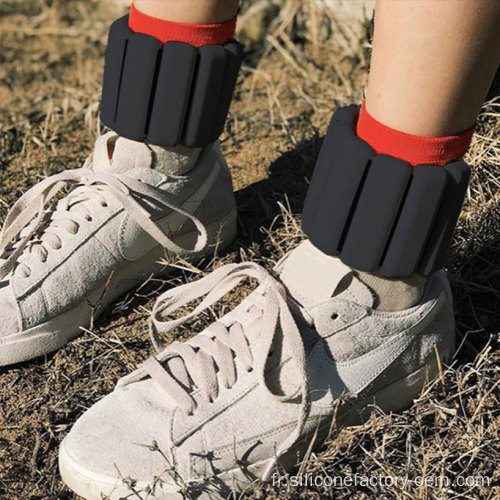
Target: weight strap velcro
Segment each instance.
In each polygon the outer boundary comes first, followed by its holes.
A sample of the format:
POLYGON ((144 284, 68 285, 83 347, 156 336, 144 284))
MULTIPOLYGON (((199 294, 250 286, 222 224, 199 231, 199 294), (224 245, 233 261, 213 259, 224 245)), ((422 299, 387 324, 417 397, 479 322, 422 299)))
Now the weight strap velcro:
POLYGON ((315 167, 305 202, 302 218, 302 228, 315 246, 328 255, 339 256, 345 264, 360 271, 371 272, 377 270, 384 276, 390 278, 404 278, 416 273, 426 277, 442 267, 460 213, 470 177, 470 167, 460 159, 444 166, 428 165, 411 166, 402 160, 383 154, 377 155, 369 145, 357 136, 355 131, 359 108, 354 106, 337 110, 332 118, 315 167))
POLYGON ((172 146, 183 144, 189 147, 200 147, 215 141, 222 133, 236 82, 243 54, 242 45, 233 39, 224 45, 206 45, 198 48, 186 43, 172 41, 162 45, 158 39, 141 33, 135 33, 128 27, 128 14, 114 22, 110 29, 105 60, 101 107, 101 119, 103 123, 123 137, 138 141, 146 140, 152 144, 163 146, 172 146))

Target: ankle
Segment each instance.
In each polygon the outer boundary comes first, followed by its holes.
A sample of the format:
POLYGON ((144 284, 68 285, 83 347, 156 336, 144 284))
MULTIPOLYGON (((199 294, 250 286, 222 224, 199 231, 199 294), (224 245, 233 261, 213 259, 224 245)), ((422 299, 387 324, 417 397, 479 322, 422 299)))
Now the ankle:
POLYGON ((422 164, 443 166, 464 156, 470 145, 475 126, 455 134, 446 136, 417 136, 390 127, 374 118, 368 111, 365 100, 362 104, 356 127, 356 132, 358 136, 372 147, 376 154, 383 154, 390 155, 403 160, 413 166, 422 164))
MULTIPOLYGON (((174 4, 164 5, 160 8, 152 8, 150 0, 146 0, 142 2, 136 2, 131 5, 129 21, 129 27, 136 33, 142 33, 157 38, 163 44, 170 41, 176 41, 190 44, 198 48, 204 45, 223 45, 233 38, 236 26, 236 8, 231 5, 224 9, 213 11, 209 9, 203 11, 199 5, 191 9, 186 9, 187 5, 179 5, 178 0, 174 3, 181 9, 173 8, 174 4), (186 17, 182 15, 186 13, 197 13, 193 16, 186 17)), ((158 2, 154 5, 158 7, 158 2)), ((197 4, 201 1, 196 0, 197 4)))
POLYGON ((167 0, 135 0, 133 6, 144 15, 150 16, 156 19, 165 20, 178 23, 203 25, 220 24, 232 19, 236 16, 238 9, 238 0, 167 0))

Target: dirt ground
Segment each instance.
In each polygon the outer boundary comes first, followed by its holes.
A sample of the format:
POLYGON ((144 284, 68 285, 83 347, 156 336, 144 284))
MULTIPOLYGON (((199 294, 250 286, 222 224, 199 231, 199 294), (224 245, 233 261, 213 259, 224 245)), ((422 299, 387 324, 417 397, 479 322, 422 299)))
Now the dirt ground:
MULTIPOLYGON (((273 5, 246 1, 239 36, 248 42, 244 64, 222 143, 234 180, 240 214, 238 239, 224 256, 201 263, 197 268, 177 268, 169 281, 152 280, 117 303, 88 331, 56 353, 18 366, 0 369, 0 499, 69 499, 76 498, 59 480, 56 456, 60 442, 83 411, 112 389, 117 379, 153 353, 146 328, 147 312, 159 290, 197 277, 223 262, 253 259, 269 267, 301 238, 298 216, 317 153, 333 108, 361 100, 366 79, 370 46, 370 14, 346 20, 319 2, 292 0, 276 1, 273 5)), ((458 350, 451 366, 424 392, 413 408, 400 415, 384 415, 375 408, 373 418, 363 426, 335 431, 326 446, 303 465, 303 472, 334 476, 431 477, 426 483, 331 487, 325 486, 256 486, 246 497, 260 499, 385 498, 500 498, 500 347, 500 220, 499 201, 500 163, 500 101, 495 84, 481 115, 468 159, 473 167, 473 178, 447 265, 456 303, 458 350), (476 477, 464 485, 459 478, 476 477)), ((0 0, 0 209, 3 215, 16 197, 45 176, 81 165, 100 130, 98 111, 103 60, 108 26, 124 9, 109 0, 0 0)))

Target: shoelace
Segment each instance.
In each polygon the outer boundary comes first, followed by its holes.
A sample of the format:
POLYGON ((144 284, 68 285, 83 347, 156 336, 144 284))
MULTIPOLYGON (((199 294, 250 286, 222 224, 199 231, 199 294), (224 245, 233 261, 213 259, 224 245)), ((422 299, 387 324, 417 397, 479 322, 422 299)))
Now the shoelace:
POLYGON ((286 402, 301 396, 300 410, 296 429, 281 445, 277 453, 278 457, 292 446, 300 435, 308 415, 309 408, 305 348, 298 328, 287 302, 287 293, 285 287, 262 267, 254 263, 242 263, 223 266, 200 280, 171 289, 160 296, 153 309, 150 322, 151 339, 160 354, 146 361, 138 370, 123 378, 118 385, 125 385, 141 379, 148 375, 177 402, 187 415, 191 415, 197 408, 189 386, 194 385, 207 402, 217 399, 219 382, 229 388, 237 381, 235 359, 239 359, 244 368, 250 371, 254 369, 260 382, 276 400, 286 402), (259 307, 262 311, 261 330, 256 349, 252 354, 243 326, 236 321, 229 325, 216 321, 195 338, 184 343, 174 342, 165 351, 157 334, 170 332, 214 304, 246 278, 255 278, 261 286, 262 294, 247 297, 250 307, 259 307), (291 394, 276 395, 268 385, 265 372, 266 363, 276 335, 282 335, 283 343, 287 344, 290 359, 295 365, 299 386, 291 394), (168 320, 163 319, 191 301, 205 297, 192 312, 178 319, 168 320), (169 370, 164 369, 167 362, 169 370))
MULTIPOLYGON (((183 252, 194 253, 203 249, 207 243, 207 233, 203 224, 194 216, 169 202, 161 191, 131 177, 113 172, 97 172, 88 167, 88 161, 82 168, 63 172, 44 179, 21 196, 12 207, 6 217, 0 236, 0 254, 6 256, 0 263, 0 279, 4 278, 16 265, 27 249, 35 252, 42 261, 47 257, 47 245, 53 248, 59 248, 61 241, 56 232, 61 229, 76 233, 78 226, 77 216, 89 217, 82 203, 79 211, 69 210, 75 203, 92 200, 105 203, 106 197, 110 195, 117 199, 129 216, 166 249, 176 253, 183 252), (198 239, 193 249, 185 249, 174 243, 152 219, 149 212, 138 200, 142 198, 152 200, 161 207, 177 212, 193 222, 198 232, 198 239), (65 198, 61 199, 53 210, 49 209, 48 205, 60 191, 69 186, 73 187, 65 198)), ((27 276, 27 267, 22 269, 27 276)))

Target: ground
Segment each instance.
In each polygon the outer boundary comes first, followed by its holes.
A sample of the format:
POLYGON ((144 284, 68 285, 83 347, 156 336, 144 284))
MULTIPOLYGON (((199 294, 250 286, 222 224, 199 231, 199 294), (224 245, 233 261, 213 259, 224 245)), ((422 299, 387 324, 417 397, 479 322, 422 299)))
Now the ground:
MULTIPOLYGON (((177 265, 170 280, 153 280, 126 296, 77 339, 55 354, 13 367, 0 369, 0 499, 76 499, 62 483, 57 472, 57 447, 76 419, 92 404, 112 389, 117 379, 154 352, 147 335, 147 311, 160 289, 194 278, 225 262, 253 259, 268 267, 301 239, 299 213, 315 159, 332 110, 342 105, 359 102, 363 95, 370 50, 370 14, 343 17, 320 2, 293 0, 245 2, 244 9, 254 11, 242 16, 240 38, 247 39, 247 52, 222 144, 233 175, 239 209, 239 237, 226 254, 192 267, 177 265)), ((500 179, 500 102, 495 84, 481 115, 469 159, 474 173, 447 266, 455 297, 458 343, 454 360, 426 390, 413 408, 399 415, 384 415, 375 409, 372 419, 362 426, 332 432, 330 441, 302 465, 302 471, 321 476, 384 476, 387 484, 331 486, 291 485, 256 486, 245 498, 500 498, 500 379, 498 334, 500 330, 500 220, 498 187, 500 179), (405 484, 390 484, 396 476, 414 480, 405 484), (417 476, 428 478, 422 485, 417 476)), ((0 0, 0 197, 2 218, 12 201, 43 177, 82 164, 100 130, 98 110, 107 27, 125 8, 108 0, 0 0)), ((204 317, 193 328, 203 326, 204 317)))

